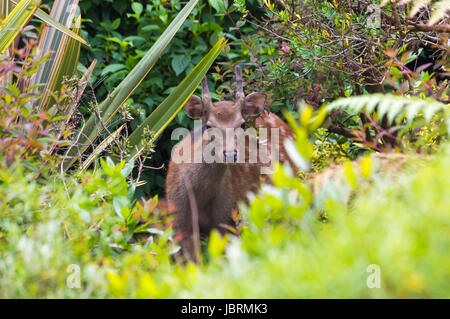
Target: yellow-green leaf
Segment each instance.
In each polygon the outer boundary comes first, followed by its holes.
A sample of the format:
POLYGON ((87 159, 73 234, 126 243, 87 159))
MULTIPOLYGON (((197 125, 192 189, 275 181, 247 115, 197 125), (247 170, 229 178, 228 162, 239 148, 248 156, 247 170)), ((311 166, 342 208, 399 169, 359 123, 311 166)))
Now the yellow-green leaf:
POLYGON ((0 25, 0 54, 3 54, 5 51, 11 44, 17 35, 20 31, 33 15, 40 3, 40 0, 21 0, 2 22, 0 25))
MULTIPOLYGON (((33 15, 44 22, 48 25, 53 27, 61 32, 78 41, 88 46, 90 46, 88 42, 81 37, 80 35, 75 33, 68 28, 61 24, 46 13, 42 10, 38 8, 33 15)), ((17 3, 17 2, 13 0, 8 0, 10 1, 1 1, 4 2, 8 2, 14 5, 18 4, 17 3)))

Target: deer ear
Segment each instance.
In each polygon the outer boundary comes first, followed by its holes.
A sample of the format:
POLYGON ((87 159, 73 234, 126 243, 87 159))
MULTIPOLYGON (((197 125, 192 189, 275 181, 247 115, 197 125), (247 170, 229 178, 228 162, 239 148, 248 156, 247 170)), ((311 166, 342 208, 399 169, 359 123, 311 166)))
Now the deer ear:
POLYGON ((193 95, 192 95, 190 99, 188 100, 184 106, 184 109, 186 113, 190 118, 194 119, 198 119, 202 117, 203 113, 203 104, 201 98, 197 96, 193 95))
POLYGON ((254 92, 245 97, 245 103, 242 110, 244 117, 252 116, 256 116, 263 112, 267 97, 265 93, 254 92))

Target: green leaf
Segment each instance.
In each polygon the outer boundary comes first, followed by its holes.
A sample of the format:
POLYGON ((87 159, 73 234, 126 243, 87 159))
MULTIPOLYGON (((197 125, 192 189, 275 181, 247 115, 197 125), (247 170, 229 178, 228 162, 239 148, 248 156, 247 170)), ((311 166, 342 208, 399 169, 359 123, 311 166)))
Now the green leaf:
POLYGON ((224 251, 228 242, 228 236, 221 237, 220 233, 216 230, 212 230, 209 240, 208 247, 208 251, 211 257, 213 258, 218 257, 223 254, 224 251))
POLYGON ((127 217, 122 214, 122 209, 128 205, 129 203, 128 199, 126 197, 122 196, 115 196, 113 199, 113 207, 117 215, 123 219, 123 221, 127 217))
POLYGON ((99 144, 84 162, 82 163, 81 168, 82 170, 86 170, 91 164, 101 153, 107 147, 113 142, 115 138, 117 138, 122 130, 125 126, 127 124, 122 124, 116 131, 110 135, 99 144))
POLYGON ((415 96, 401 96, 390 94, 378 94, 374 94, 341 98, 340 98, 328 104, 327 109, 329 111, 340 109, 358 113, 364 110, 368 113, 377 112, 380 119, 386 114, 389 124, 394 122, 399 123, 405 118, 408 126, 422 111, 424 113, 426 121, 429 122, 433 115, 440 111, 446 112, 448 108, 446 105, 430 98, 423 99, 415 96))
POLYGON ((151 25, 147 25, 143 27, 142 26, 142 31, 144 32, 148 32, 158 30, 161 28, 158 25, 154 24, 149 24, 151 25))
POLYGON ((121 70, 125 69, 127 67, 123 64, 111 64, 107 66, 106 66, 101 73, 102 77, 103 76, 110 73, 114 73, 121 70))
POLYGON ((137 2, 133 2, 132 5, 132 10, 138 15, 140 15, 142 13, 143 9, 143 5, 141 3, 137 2))
POLYGON ((121 20, 122 19, 118 18, 114 20, 111 25, 112 30, 114 30, 118 28, 120 26, 121 20))
MULTIPOLYGON (((78 62, 80 45, 65 34, 61 34, 57 29, 50 27, 46 25, 42 33, 39 43, 38 52, 52 52, 50 58, 44 63, 42 68, 37 73, 30 85, 34 85, 42 83, 46 85, 38 90, 43 94, 42 98, 38 101, 40 109, 48 105, 50 93, 60 88, 60 83, 64 75, 70 77, 75 73, 78 62)), ((52 7, 51 13, 53 18, 63 25, 70 26, 75 18, 76 8, 78 4, 78 0, 55 0, 52 7)), ((81 17, 77 16, 74 26, 75 33, 81 33, 81 17)))
POLYGON ((113 170, 103 158, 100 158, 100 163, 102 167, 106 174, 110 175, 110 177, 113 173, 113 170))
POLYGON ((131 161, 125 164, 121 171, 121 173, 124 177, 128 177, 128 175, 130 175, 134 167, 134 163, 135 162, 131 161))
POLYGON ((218 14, 224 14, 228 8, 228 0, 209 0, 210 5, 216 10, 218 14))
POLYGON ((177 76, 183 72, 187 67, 190 63, 190 58, 189 56, 181 55, 176 55, 172 60, 172 64, 171 62, 172 67, 175 72, 177 76))
MULTIPOLYGON (((49 78, 47 85, 50 92, 55 92, 59 91, 62 85, 63 77, 66 76, 70 78, 74 76, 77 70, 78 62, 79 60, 81 43, 72 38, 70 38, 64 34, 63 37, 67 41, 65 49, 59 48, 61 51, 61 59, 54 61, 53 66, 56 70, 53 78, 49 78), (48 85, 49 82, 52 85, 48 85)), ((78 34, 81 34, 81 15, 79 15, 75 21, 73 30, 78 34)), ((44 109, 48 108, 50 100, 47 100, 47 105, 45 105, 44 109)))

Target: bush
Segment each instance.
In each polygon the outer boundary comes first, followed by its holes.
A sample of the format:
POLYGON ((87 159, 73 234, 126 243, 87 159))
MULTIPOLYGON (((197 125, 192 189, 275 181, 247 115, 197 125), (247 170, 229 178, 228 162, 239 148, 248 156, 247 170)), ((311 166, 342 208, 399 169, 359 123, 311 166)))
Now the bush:
MULTIPOLYGON (((241 240, 234 239, 227 250, 227 259, 210 266, 208 271, 202 271, 189 297, 249 298, 446 298, 450 296, 445 284, 450 278, 450 268, 445 260, 450 248, 447 233, 450 202, 445 193, 450 184, 444 173, 450 168, 449 154, 450 148, 448 143, 436 159, 410 159, 404 171, 396 178, 373 172, 364 178, 368 174, 355 169, 353 173, 358 176, 358 187, 350 204, 346 206, 345 201, 352 189, 347 176, 339 193, 336 183, 331 182, 315 200, 315 210, 306 211, 301 219, 294 215, 304 210, 301 197, 295 201, 288 197, 292 181, 282 179, 278 187, 285 185, 284 189, 269 189, 253 201, 247 212, 250 224, 243 234, 241 240), (380 269, 380 288, 369 288, 365 283, 371 282, 374 269, 380 269), (325 223, 319 218, 318 212, 323 209, 329 217, 325 223), (228 280, 218 280, 219 276, 228 280)), ((376 166, 375 159, 371 165, 376 166)))
POLYGON ((131 210, 134 190, 127 185, 126 177, 131 171, 132 165, 126 165, 122 162, 116 166, 109 160, 101 163, 104 170, 98 170, 95 174, 87 173, 76 179, 72 179, 57 175, 46 175, 37 179, 35 174, 24 169, 19 162, 15 162, 9 169, 2 164, 0 168, 0 192, 2 200, 2 208, 0 222, 0 295, 4 298, 53 298, 84 296, 89 297, 106 297, 108 284, 104 273, 130 258, 129 253, 137 259, 140 255, 148 260, 149 270, 156 258, 152 254, 153 249, 158 246, 160 240, 167 249, 167 255, 160 253, 157 257, 157 261, 167 260, 169 252, 170 228, 159 230, 139 221, 145 214, 143 207, 138 204, 131 210), (78 268, 82 269, 80 278, 83 289, 69 289, 67 282, 70 272, 76 272, 78 268), (138 232, 147 233, 147 238, 138 244, 131 238, 138 232))
POLYGON ((325 175, 326 183, 317 188, 314 180, 303 182, 279 166, 274 176, 274 186, 265 186, 247 207, 240 207, 246 221, 240 237, 223 237, 213 232, 208 243, 208 262, 183 266, 173 258, 177 248, 172 239, 170 223, 162 225, 162 208, 157 208, 154 201, 143 206, 132 202, 134 189, 127 186, 126 177, 132 166, 114 165, 110 160, 102 162, 103 170, 79 176, 79 181, 49 174, 38 178, 15 163, 8 168, 0 166, 0 195, 3 207, 0 220, 0 295, 4 298, 45 297, 114 297, 163 298, 167 297, 288 298, 308 297, 401 298, 449 298, 447 283, 450 278, 447 256, 450 252, 448 237, 450 200, 445 191, 450 187, 446 172, 450 169, 450 145, 446 142, 434 156, 402 156, 401 166, 397 159, 385 161, 375 156, 367 156, 355 163, 346 162, 331 176, 325 175), (377 284, 376 275, 380 270, 380 289, 367 286, 377 284))

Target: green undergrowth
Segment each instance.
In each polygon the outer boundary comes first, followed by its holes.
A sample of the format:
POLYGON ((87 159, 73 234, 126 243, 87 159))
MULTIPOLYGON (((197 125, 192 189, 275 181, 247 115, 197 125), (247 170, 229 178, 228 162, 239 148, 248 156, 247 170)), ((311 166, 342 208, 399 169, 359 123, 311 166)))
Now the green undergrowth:
MULTIPOLYGON (((239 237, 212 234, 208 247, 208 260, 198 265, 177 261, 171 257, 177 249, 170 224, 153 226, 142 222, 143 206, 132 202, 134 190, 127 185, 125 176, 131 171, 124 164, 115 166, 111 161, 103 162, 103 170, 70 179, 50 175, 38 178, 18 165, 0 168, 1 217, 0 222, 0 297, 7 298, 119 297, 158 298, 175 297, 242 298, 342 298, 450 298, 447 284, 450 279, 450 198, 447 193, 450 186, 450 147, 448 143, 443 145, 436 155, 406 157, 404 165, 396 171, 394 178, 375 169, 382 161, 368 156, 358 165, 343 164, 341 176, 322 186, 319 191, 312 191, 310 186, 281 168, 275 173, 273 186, 265 186, 259 195, 254 197, 249 207, 240 207, 246 223, 239 237), (134 239, 138 232, 147 234, 146 240, 134 239)), ((158 213, 159 208, 151 207, 149 215, 158 213)))

